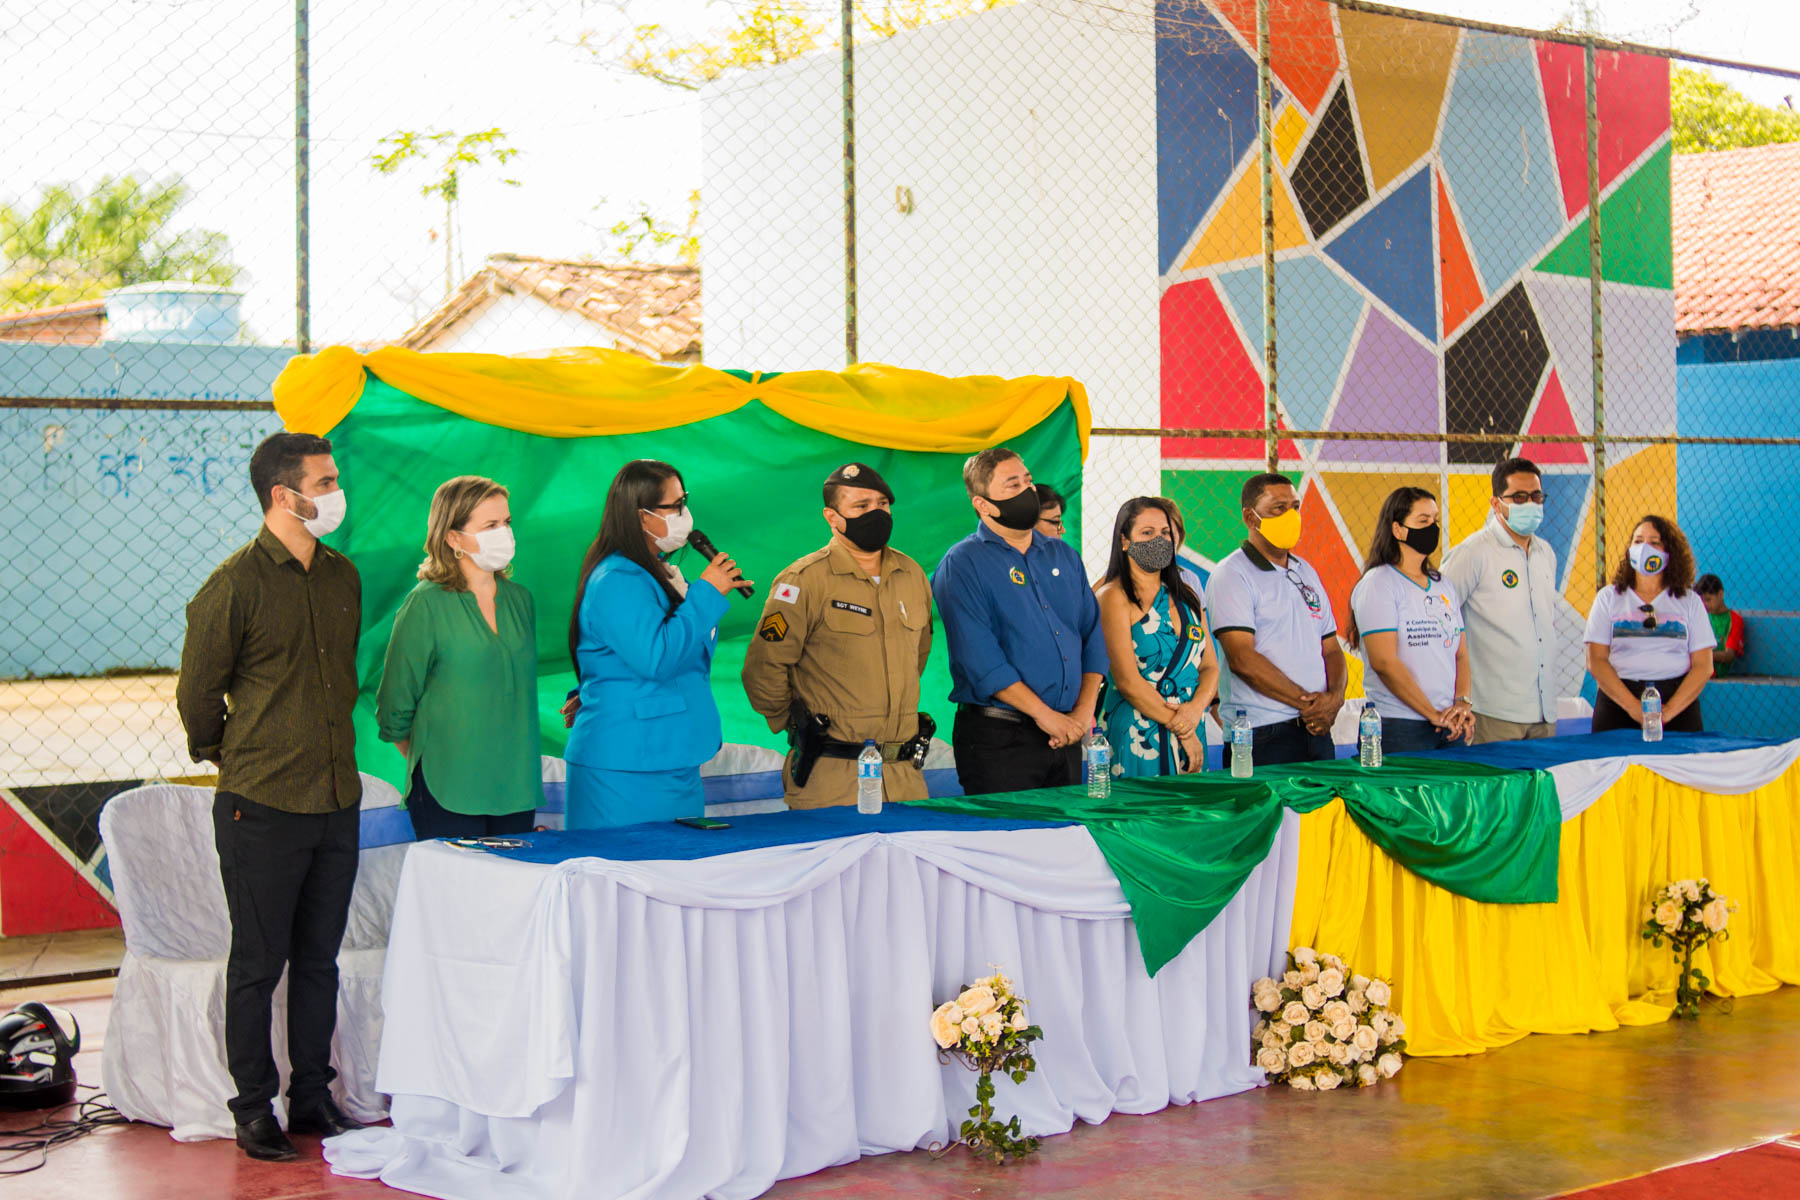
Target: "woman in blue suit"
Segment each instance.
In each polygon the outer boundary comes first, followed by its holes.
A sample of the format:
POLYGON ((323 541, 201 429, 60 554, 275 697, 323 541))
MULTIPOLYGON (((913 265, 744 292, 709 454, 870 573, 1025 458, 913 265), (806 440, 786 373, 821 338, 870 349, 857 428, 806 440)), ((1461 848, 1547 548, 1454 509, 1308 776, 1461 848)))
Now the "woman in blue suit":
POLYGON ((727 593, 744 581, 731 558, 718 554, 692 586, 666 557, 685 545, 693 525, 681 476, 671 465, 655 460, 633 460, 622 468, 609 487, 599 531, 584 560, 570 630, 570 650, 577 669, 580 703, 567 745, 567 828, 607 827, 704 815, 700 768, 721 746, 721 725, 708 676, 727 593))

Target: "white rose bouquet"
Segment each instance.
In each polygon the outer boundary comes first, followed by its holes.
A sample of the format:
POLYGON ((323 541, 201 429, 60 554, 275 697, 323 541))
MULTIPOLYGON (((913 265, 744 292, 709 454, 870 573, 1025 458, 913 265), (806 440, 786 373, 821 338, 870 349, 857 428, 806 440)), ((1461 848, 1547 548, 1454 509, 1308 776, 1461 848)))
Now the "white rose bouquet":
POLYGON ((929 1027, 942 1057, 952 1054, 979 1073, 976 1091, 977 1101, 960 1127, 961 1140, 970 1150, 999 1164, 1026 1156, 1038 1147, 1038 1138, 1022 1136, 1020 1121, 1016 1115, 1008 1122, 995 1121, 992 1102, 996 1091, 991 1077, 998 1072, 1009 1076, 1015 1084, 1022 1084, 1036 1065, 1030 1046, 1043 1032, 1025 1016, 1026 999, 1016 993, 1013 982, 998 970, 991 976, 974 981, 954 999, 939 1006, 931 1015, 929 1027))
POLYGON ((1271 1079, 1301 1090, 1329 1091, 1341 1086, 1369 1086, 1398 1073, 1403 1063, 1405 1023, 1389 1006, 1393 995, 1388 982, 1355 974, 1340 958, 1303 946, 1289 953, 1290 967, 1280 978, 1260 978, 1253 987, 1252 1003, 1261 1016, 1253 1034, 1252 1059, 1271 1079))
POLYGON ((1729 936, 1726 928, 1730 915, 1739 907, 1714 891, 1707 878, 1676 880, 1657 891, 1644 911, 1645 923, 1641 936, 1659 949, 1667 941, 1682 957, 1675 1012, 1677 1018, 1694 1019, 1699 1016, 1699 1000, 1711 982, 1692 962, 1695 950, 1713 940, 1722 940, 1729 936))

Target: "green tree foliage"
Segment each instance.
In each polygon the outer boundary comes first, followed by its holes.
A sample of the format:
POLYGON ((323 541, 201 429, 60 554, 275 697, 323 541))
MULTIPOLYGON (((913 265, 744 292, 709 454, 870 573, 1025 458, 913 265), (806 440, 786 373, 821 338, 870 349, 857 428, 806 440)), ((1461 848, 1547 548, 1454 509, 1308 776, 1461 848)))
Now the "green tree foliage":
MULTIPOLYGON (((412 162, 422 163, 427 169, 426 181, 420 186, 420 195, 441 199, 445 207, 443 238, 445 250, 444 294, 448 295, 455 288, 458 263, 455 251, 458 204, 464 173, 486 165, 503 166, 522 151, 508 144, 510 136, 497 127, 460 135, 451 130, 401 130, 380 139, 370 163, 379 174, 395 175, 412 162)), ((505 176, 499 181, 510 187, 521 187, 520 180, 505 176)))
POLYGON ((1670 83, 1674 150, 1680 154, 1800 141, 1800 112, 1760 104, 1703 70, 1674 66, 1670 83))
POLYGON ((699 190, 689 193, 685 228, 680 228, 651 212, 649 206, 641 204, 635 215, 612 225, 608 231, 616 240, 613 247, 614 255, 624 262, 661 261, 672 255, 675 261, 688 265, 697 264, 699 256, 698 222, 700 205, 699 190))
MULTIPOLYGON (((777 64, 837 43, 841 28, 837 17, 815 0, 757 0, 733 7, 738 11, 734 22, 687 41, 660 23, 635 24, 625 35, 608 40, 584 34, 582 44, 633 73, 676 87, 694 91, 728 72, 777 64)), ((858 41, 885 38, 929 24, 1007 6, 1017 0, 859 0, 854 9, 858 41)))
POLYGON ((228 238, 215 230, 171 230, 176 214, 192 193, 181 177, 145 182, 129 174, 103 177, 86 191, 73 184, 48 185, 30 204, 0 206, 0 313, 99 299, 110 289, 146 282, 179 281, 229 286, 242 272, 232 261, 228 238))

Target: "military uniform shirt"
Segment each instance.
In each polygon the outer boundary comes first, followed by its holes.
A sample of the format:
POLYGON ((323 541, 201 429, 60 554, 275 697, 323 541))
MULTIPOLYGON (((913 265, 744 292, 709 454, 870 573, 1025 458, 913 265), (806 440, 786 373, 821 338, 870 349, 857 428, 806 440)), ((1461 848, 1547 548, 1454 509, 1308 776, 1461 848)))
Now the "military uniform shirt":
MULTIPOLYGON (((920 677, 933 640, 932 595, 925 573, 914 560, 890 547, 883 550, 878 585, 837 538, 825 547, 796 561, 778 575, 746 653, 742 679, 752 706, 776 732, 787 727, 791 705, 797 700, 831 721, 825 736, 837 740, 895 745, 916 735, 920 677)), ((784 772, 789 805, 802 808, 855 801, 855 761, 820 757, 804 790, 793 787, 790 772, 784 772)), ((910 763, 884 762, 887 799, 924 798, 923 780, 910 763)))

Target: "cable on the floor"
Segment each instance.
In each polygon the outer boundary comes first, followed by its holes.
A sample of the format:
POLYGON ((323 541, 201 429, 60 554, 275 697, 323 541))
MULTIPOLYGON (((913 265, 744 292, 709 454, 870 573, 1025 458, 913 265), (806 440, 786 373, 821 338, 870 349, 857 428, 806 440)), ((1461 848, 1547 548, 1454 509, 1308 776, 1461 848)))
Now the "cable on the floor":
MULTIPOLYGON (((128 1125, 130 1121, 116 1110, 106 1099, 104 1094, 95 1089, 95 1094, 76 1103, 74 1118, 47 1118, 36 1125, 18 1129, 0 1131, 0 1177, 23 1175, 47 1166, 49 1151, 106 1127, 128 1125), (34 1153, 38 1160, 22 1167, 12 1165, 34 1153)), ((95 1085, 78 1085, 91 1090, 95 1085)), ((64 1105, 59 1112, 72 1106, 64 1105)))

